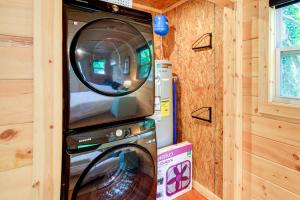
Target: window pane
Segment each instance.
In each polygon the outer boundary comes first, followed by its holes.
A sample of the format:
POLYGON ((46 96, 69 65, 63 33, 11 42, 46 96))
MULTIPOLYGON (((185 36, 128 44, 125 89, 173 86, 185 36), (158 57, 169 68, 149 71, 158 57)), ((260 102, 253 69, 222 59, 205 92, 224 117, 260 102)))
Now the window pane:
POLYGON ((93 72, 96 74, 103 74, 101 75, 105 74, 105 60, 94 60, 93 63, 93 72))
POLYGON ((283 97, 297 98, 300 99, 300 51, 292 51, 288 52, 281 52, 280 61, 280 96, 283 97))
POLYGON ((151 67, 150 64, 145 64, 147 65, 141 65, 139 68, 138 77, 139 79, 144 78, 146 78, 148 75, 149 71, 151 67))
POLYGON ((277 11, 277 47, 286 47, 299 46, 300 44, 300 3, 296 3, 279 9, 277 11))

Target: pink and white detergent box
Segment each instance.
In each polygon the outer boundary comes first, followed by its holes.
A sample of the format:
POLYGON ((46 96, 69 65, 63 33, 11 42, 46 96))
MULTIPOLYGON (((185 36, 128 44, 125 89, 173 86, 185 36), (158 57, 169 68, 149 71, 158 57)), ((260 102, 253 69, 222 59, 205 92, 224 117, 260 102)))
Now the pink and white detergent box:
POLYGON ((168 200, 173 199, 183 194, 192 189, 192 144, 188 142, 183 142, 178 144, 172 145, 158 150, 158 154, 157 161, 158 164, 157 169, 157 193, 156 200, 168 200))

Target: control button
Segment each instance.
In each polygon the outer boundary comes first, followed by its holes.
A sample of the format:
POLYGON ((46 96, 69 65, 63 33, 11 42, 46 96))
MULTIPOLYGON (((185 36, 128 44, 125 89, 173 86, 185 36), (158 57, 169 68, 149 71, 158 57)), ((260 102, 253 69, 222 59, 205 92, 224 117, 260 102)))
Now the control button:
POLYGON ((116 136, 119 137, 121 137, 123 135, 123 131, 120 129, 119 128, 116 132, 116 136))
POLYGON ((112 4, 112 8, 113 12, 118 12, 119 11, 119 7, 118 6, 114 4, 113 6, 112 4))

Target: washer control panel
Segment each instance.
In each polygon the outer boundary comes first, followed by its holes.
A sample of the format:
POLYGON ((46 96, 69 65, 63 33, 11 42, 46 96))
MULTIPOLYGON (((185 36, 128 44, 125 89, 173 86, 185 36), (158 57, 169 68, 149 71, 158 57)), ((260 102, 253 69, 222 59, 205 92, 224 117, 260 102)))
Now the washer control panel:
POLYGON ((113 142, 129 138, 135 136, 139 135, 143 135, 143 137, 148 137, 146 133, 155 131, 155 121, 152 119, 146 119, 138 121, 134 123, 125 124, 117 126, 113 126, 105 128, 93 128, 81 130, 72 130, 68 131, 66 141, 67 139, 67 147, 70 152, 75 151, 83 151, 86 149, 93 149, 98 147, 104 144, 113 142))

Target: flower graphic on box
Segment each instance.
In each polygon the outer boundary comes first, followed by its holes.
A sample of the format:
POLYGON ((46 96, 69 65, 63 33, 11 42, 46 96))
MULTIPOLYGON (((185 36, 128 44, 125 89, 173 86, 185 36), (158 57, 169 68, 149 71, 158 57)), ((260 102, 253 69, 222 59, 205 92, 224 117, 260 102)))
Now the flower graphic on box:
POLYGON ((167 176, 166 183, 166 192, 168 196, 172 196, 172 195, 181 191, 185 189, 190 185, 191 179, 191 162, 189 161, 185 161, 178 164, 171 166, 167 171, 166 178, 167 176))

